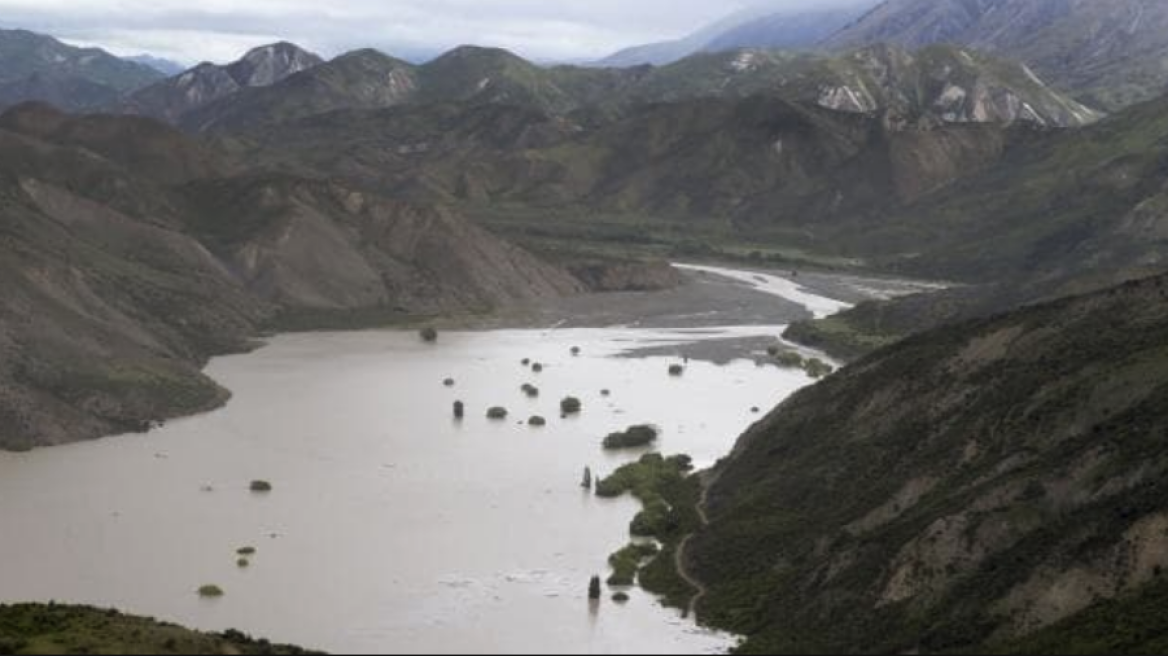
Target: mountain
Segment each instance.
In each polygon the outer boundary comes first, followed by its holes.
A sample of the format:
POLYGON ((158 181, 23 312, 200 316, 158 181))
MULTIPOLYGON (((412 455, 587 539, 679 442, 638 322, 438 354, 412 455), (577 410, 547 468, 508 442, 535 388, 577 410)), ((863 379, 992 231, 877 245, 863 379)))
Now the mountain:
POLYGON ((764 5, 741 11, 681 39, 627 48, 597 62, 596 66, 622 68, 649 64, 658 66, 667 65, 701 52, 719 52, 743 49, 766 49, 809 50, 858 18, 874 4, 876 0, 861 0, 851 3, 836 3, 809 9, 795 10, 764 5))
POLYGON ((298 72, 314 67, 323 61, 318 57, 290 43, 279 43, 252 49, 241 59, 227 66, 204 63, 179 75, 138 90, 125 101, 121 109, 126 112, 175 122, 185 115, 217 100, 236 94, 243 89, 270 86, 298 72))
POLYGON ((709 521, 688 550, 690 569, 709 589, 699 608, 704 620, 747 636, 742 653, 992 653, 1049 649, 1054 653, 1137 653, 1164 640, 1168 623, 1148 605, 1164 597, 1163 571, 1168 565, 1168 447, 1168 278, 1159 277, 922 334, 864 359, 795 396, 744 435, 731 456, 713 470, 706 505, 709 521))
POLYGON ((698 55, 661 68, 595 69, 564 66, 543 68, 503 50, 461 47, 420 67, 370 50, 353 52, 265 88, 225 94, 221 99, 180 117, 180 124, 193 131, 238 132, 342 109, 375 109, 402 105, 452 102, 516 105, 558 115, 591 114, 590 123, 603 122, 625 114, 640 105, 715 96, 738 98, 764 92, 843 111, 865 113, 892 112, 907 122, 1026 122, 1055 126, 1078 126, 1097 120, 1101 115, 1050 89, 1024 66, 951 47, 935 46, 913 54, 897 47, 872 47, 837 56, 751 51, 698 55))
POLYGON ((145 86, 161 78, 161 74, 148 67, 120 59, 99 49, 71 47, 50 37, 22 30, 0 30, 0 107, 9 106, 32 100, 49 102, 66 110, 86 111, 107 105, 120 95, 145 86))
POLYGON ((169 77, 179 74, 186 70, 186 66, 174 61, 146 54, 122 58, 128 61, 147 66, 169 77))
POLYGON ((30 654, 50 652, 183 654, 204 653, 259 654, 279 654, 294 655, 311 653, 297 647, 275 644, 262 640, 255 640, 237 631, 228 631, 221 634, 201 633, 151 619, 124 615, 120 612, 81 606, 22 604, 0 606, 0 651, 6 654, 30 654))
POLYGON ((578 292, 583 286, 565 272, 494 236, 445 208, 402 202, 337 182, 248 170, 221 153, 151 119, 107 116, 72 117, 39 105, 21 105, 0 117, 0 209, 5 217, 0 253, 0 448, 29 448, 142 429, 155 420, 207 410, 223 402, 228 394, 199 372, 209 355, 242 349, 261 326, 314 320, 342 327, 384 318, 479 312, 508 304, 578 292))
POLYGON ((907 0, 888 0, 825 42, 829 47, 848 48, 879 42, 895 42, 913 48, 935 43, 955 43, 1027 62, 1044 79, 1051 81, 1057 88, 1072 91, 1088 103, 1112 110, 1156 97, 1168 86, 1168 4, 1152 0, 907 0))
POLYGON ((761 16, 722 32, 704 44, 700 50, 706 52, 720 52, 742 49, 766 49, 805 50, 812 49, 864 14, 874 3, 870 1, 860 1, 840 6, 829 6, 796 12, 787 11, 761 16))
POLYGON ((669 101, 711 95, 738 96, 767 92, 841 111, 867 113, 889 111, 911 122, 921 118, 950 123, 988 122, 1011 123, 1022 121, 1053 126, 1082 126, 1098 120, 1102 115, 1052 90, 1023 65, 950 46, 931 46, 915 52, 892 46, 872 46, 834 56, 749 50, 695 56, 652 72, 631 93, 646 100, 669 101))
POLYGON ((1168 264, 1168 186, 1164 185, 1168 162, 1168 97, 1130 108, 1088 128, 1027 139, 1008 149, 998 161, 915 204, 884 216, 878 224, 868 221, 835 235, 844 247, 883 250, 882 265, 905 273, 979 283, 925 296, 864 305, 826 321, 796 326, 790 336, 830 349, 841 356, 853 356, 926 327, 1004 311, 1022 305, 1105 287, 1160 271, 1168 264))

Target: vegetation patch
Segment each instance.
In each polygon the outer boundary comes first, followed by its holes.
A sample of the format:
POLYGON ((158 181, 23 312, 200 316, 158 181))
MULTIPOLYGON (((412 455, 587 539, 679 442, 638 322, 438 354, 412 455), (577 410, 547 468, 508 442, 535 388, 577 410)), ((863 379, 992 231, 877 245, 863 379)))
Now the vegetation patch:
POLYGON ((607 436, 602 443, 605 450, 614 450, 638 448, 643 448, 651 445, 658 439, 659 431, 656 427, 649 425, 638 425, 621 432, 615 432, 607 436))
POLYGON ((220 587, 216 585, 203 585, 198 590, 198 595, 203 598, 219 598, 224 596, 225 594, 224 590, 220 587))
POLYGON ((493 420, 504 420, 508 417, 509 413, 507 409, 503 407, 492 407, 487 412, 487 418, 493 420))
POLYGON ((528 420, 528 424, 533 427, 543 427, 547 425, 547 421, 544 417, 540 416, 533 416, 528 420))
POLYGON ((273 644, 266 640, 257 640, 238 631, 228 631, 218 634, 196 632, 175 625, 146 618, 129 616, 114 610, 52 604, 22 604, 0 607, 0 654, 231 654, 305 654, 310 653, 298 647, 273 644))
POLYGON ((561 412, 565 415, 579 414, 582 410, 582 404, 581 400, 575 397, 566 397, 561 402, 561 412))
POLYGON ((613 569, 613 573, 606 582, 611 586, 631 586, 635 584, 638 572, 646 561, 654 557, 659 553, 659 549, 653 542, 630 544, 610 556, 609 563, 613 569))
POLYGON ((249 488, 252 493, 269 493, 274 489, 270 482, 263 480, 255 480, 250 483, 249 488))
POLYGON ((661 545, 659 554, 640 569, 637 579, 646 590, 661 596, 667 604, 679 608, 685 608, 696 592, 678 573, 675 564, 675 555, 682 541, 701 527, 701 517, 697 508, 701 495, 700 480, 691 475, 693 468, 691 457, 680 455, 667 458, 659 454, 646 454, 640 461, 622 467, 596 484, 596 495, 605 498, 615 498, 629 492, 642 502, 644 509, 631 523, 630 532, 636 536, 656 539, 661 545))

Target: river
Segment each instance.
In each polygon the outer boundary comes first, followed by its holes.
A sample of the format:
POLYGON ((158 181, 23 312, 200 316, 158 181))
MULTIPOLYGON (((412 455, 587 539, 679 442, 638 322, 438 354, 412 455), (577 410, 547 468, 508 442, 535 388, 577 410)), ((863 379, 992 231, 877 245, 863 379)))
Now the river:
MULTIPOLYGON (((639 506, 631 498, 605 502, 584 492, 579 484, 585 465, 604 475, 640 454, 605 454, 599 446, 604 434, 647 422, 663 429, 657 451, 691 454, 700 467, 713 464, 751 423, 810 381, 803 373, 741 359, 723 365, 691 360, 683 376, 668 376, 671 349, 685 344, 778 336, 782 324, 719 327, 581 327, 443 332, 437 344, 425 344, 412 332, 381 331, 279 335, 255 353, 213 360, 207 373, 235 394, 230 404, 216 412, 167 424, 153 432, 18 454, 0 454, 0 601, 64 601, 114 607, 210 630, 234 628, 278 641, 337 652, 709 653, 729 650, 734 638, 700 629, 638 590, 624 607, 607 599, 595 610, 585 600, 590 576, 607 574, 607 555, 628 542, 627 525, 639 506), (579 417, 560 418, 559 401, 570 394, 583 400, 579 417), (195 592, 203 584, 218 584, 227 594, 218 600, 201 600, 195 592), (236 550, 249 545, 258 550, 247 569, 236 567, 236 550), (272 482, 271 494, 253 494, 247 487, 256 478, 272 482), (490 406, 504 406, 512 412, 506 422, 484 416, 490 406), (466 402, 467 416, 461 423, 451 417, 454 400, 466 402), (540 387, 540 398, 530 400, 519 389, 526 382, 540 387), (542 429, 523 422, 536 413, 549 419, 542 429), (546 365, 540 374, 521 364, 526 359, 546 365), (659 355, 626 357, 642 349, 659 355)), ((777 302, 777 294, 818 314, 841 305, 771 275, 710 272, 755 288, 758 303, 777 302)))

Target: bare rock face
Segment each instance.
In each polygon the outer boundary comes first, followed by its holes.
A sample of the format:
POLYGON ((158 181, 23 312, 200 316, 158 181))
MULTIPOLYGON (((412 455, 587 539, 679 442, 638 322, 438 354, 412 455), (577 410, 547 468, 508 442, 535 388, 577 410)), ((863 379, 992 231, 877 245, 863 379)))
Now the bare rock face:
POLYGON ((244 89, 265 87, 279 82, 290 76, 318 65, 324 61, 317 56, 289 43, 278 43, 253 49, 240 60, 227 66, 204 63, 177 76, 161 81, 136 92, 120 107, 124 112, 142 115, 174 123, 190 112, 237 93, 244 89))

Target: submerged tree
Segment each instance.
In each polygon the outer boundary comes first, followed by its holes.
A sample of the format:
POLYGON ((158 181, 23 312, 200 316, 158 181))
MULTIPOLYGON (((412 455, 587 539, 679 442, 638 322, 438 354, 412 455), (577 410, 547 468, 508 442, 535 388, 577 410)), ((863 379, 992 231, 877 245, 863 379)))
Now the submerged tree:
POLYGON ((589 588, 589 600, 598 601, 602 598, 602 592, 601 577, 595 575, 591 580, 589 588))
POLYGON ((463 419, 465 414, 465 404, 461 401, 455 401, 453 405, 453 414, 456 419, 463 419))
POLYGON ((590 467, 586 467, 584 473, 582 482, 582 486, 584 489, 591 490, 593 483, 593 476, 592 471, 590 467))

